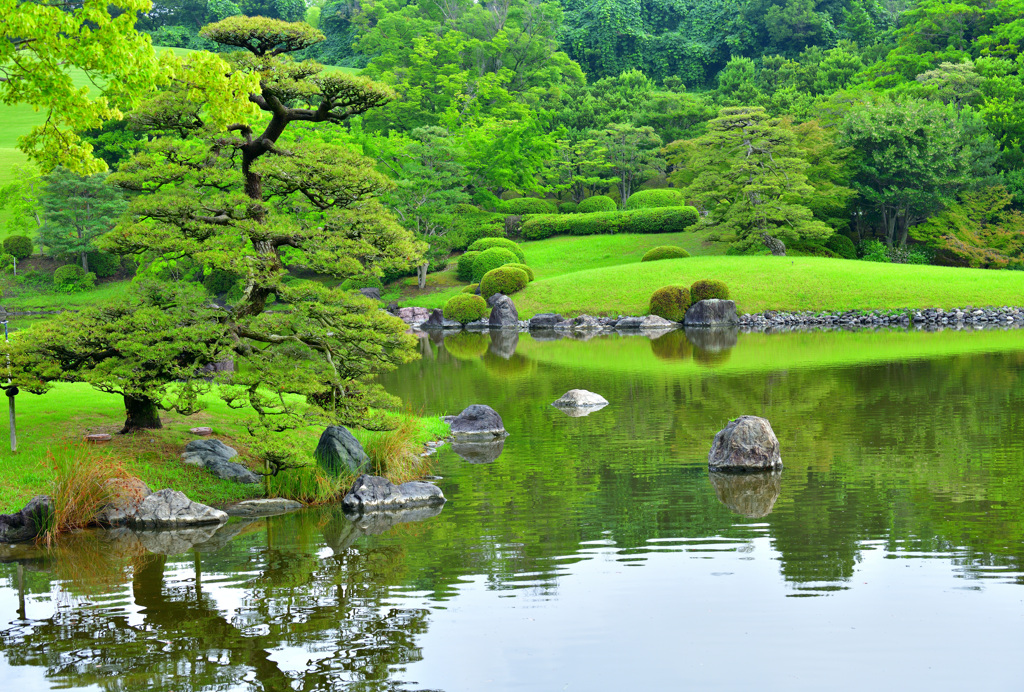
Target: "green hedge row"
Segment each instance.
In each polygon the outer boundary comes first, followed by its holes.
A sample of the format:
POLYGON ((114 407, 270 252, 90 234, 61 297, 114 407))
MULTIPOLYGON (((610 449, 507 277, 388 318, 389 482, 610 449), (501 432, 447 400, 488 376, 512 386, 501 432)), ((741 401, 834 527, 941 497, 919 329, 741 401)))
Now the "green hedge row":
POLYGON ((681 206, 637 210, 621 212, 603 212, 586 214, 550 215, 537 215, 524 219, 521 230, 523 238, 530 240, 536 240, 559 235, 585 235, 631 233, 645 234, 679 232, 697 223, 699 215, 695 207, 681 206))
POLYGON ((661 189, 650 189, 638 191, 629 197, 625 206, 627 210, 670 207, 677 207, 682 205, 683 197, 681 190, 670 188, 663 188, 661 189))

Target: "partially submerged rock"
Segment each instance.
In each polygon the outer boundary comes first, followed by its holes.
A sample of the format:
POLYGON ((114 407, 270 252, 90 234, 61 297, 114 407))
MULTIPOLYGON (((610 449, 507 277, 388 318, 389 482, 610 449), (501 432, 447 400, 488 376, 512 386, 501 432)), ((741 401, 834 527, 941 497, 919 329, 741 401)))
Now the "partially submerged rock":
POLYGON ((561 323, 565 320, 560 314, 554 313, 541 313, 529 319, 529 330, 537 330, 554 329, 556 325, 561 323))
POLYGON ((599 318, 589 315, 580 315, 580 316, 558 323, 555 327, 556 330, 563 331, 590 333, 601 331, 606 327, 605 323, 599 318))
POLYGON ((449 423, 453 437, 457 439, 465 437, 503 437, 507 435, 500 415, 492 408, 485 405, 475 404, 468 407, 456 416, 445 417, 445 421, 449 423))
POLYGON ((219 478, 226 480, 232 480, 245 484, 255 484, 260 482, 260 478, 254 473, 243 465, 229 460, 237 456, 237 451, 216 438, 215 439, 193 440, 187 443, 182 458, 185 463, 202 466, 219 478))
POLYGON ((229 518, 225 512, 190 500, 183 492, 164 489, 149 495, 140 503, 136 512, 128 518, 128 525, 137 528, 172 528, 225 522, 229 518))
POLYGON ((749 518, 759 518, 769 515, 781 491, 781 471, 771 470, 738 474, 713 471, 709 473, 709 478, 719 500, 733 512, 749 518))
POLYGON ((420 506, 444 504, 445 499, 441 489, 430 483, 419 481, 413 481, 397 485, 382 477, 363 474, 358 477, 342 501, 342 506, 345 511, 362 513, 395 509, 403 509, 420 506))
POLYGON ((603 397, 587 390, 579 389, 571 389, 551 405, 562 408, 572 408, 601 407, 606 406, 609 402, 603 397))
POLYGON ((257 499, 244 500, 225 507, 224 511, 231 517, 262 517, 278 515, 298 510, 305 506, 301 503, 293 500, 282 498, 263 498, 257 499))
POLYGON ((45 495, 37 495, 30 500, 22 510, 13 514, 0 514, 0 543, 15 543, 29 541, 35 538, 46 529, 55 509, 52 498, 45 495))
POLYGON ((322 434, 313 455, 321 465, 332 474, 337 475, 343 472, 359 473, 370 464, 370 460, 360 444, 344 426, 328 426, 322 434))
POLYGON ((709 469, 721 471, 745 471, 775 469, 782 469, 782 464, 777 437, 766 419, 754 416, 742 416, 732 421, 722 430, 716 434, 709 455, 709 469))
POLYGON ((487 302, 491 307, 491 311, 489 319, 489 327, 492 329, 513 329, 518 330, 519 326, 519 318, 518 311, 510 297, 500 293, 491 296, 487 302))
POLYGON ((679 327, 679 323, 668 320, 656 315, 648 315, 646 316, 631 316, 623 317, 617 320, 614 325, 615 329, 619 331, 666 330, 671 330, 679 327))
POLYGON ((683 321, 686 326, 715 326, 738 325, 739 321, 734 301, 717 299, 705 299, 694 304, 687 310, 683 321))
POLYGON ((140 505, 152 492, 148 485, 136 478, 118 478, 106 480, 105 485, 112 498, 94 517, 94 521, 101 526, 122 526, 128 523, 129 518, 137 513, 140 505))
POLYGON ((435 309, 430 312, 428 319, 421 324, 420 328, 427 331, 434 330, 462 330, 462 324, 457 321, 444 318, 443 313, 441 309, 435 309))

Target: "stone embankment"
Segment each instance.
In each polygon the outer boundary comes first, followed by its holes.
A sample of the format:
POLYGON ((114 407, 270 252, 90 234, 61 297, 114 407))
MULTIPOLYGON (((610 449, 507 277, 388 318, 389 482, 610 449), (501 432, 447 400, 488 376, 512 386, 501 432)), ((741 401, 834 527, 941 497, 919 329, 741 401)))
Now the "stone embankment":
POLYGON ((913 310, 822 312, 796 312, 768 311, 761 313, 740 315, 739 320, 741 329, 745 331, 759 331, 767 329, 793 327, 831 328, 918 327, 943 327, 948 328, 965 327, 1024 326, 1024 308, 1003 306, 983 308, 968 307, 945 310, 941 308, 913 310))

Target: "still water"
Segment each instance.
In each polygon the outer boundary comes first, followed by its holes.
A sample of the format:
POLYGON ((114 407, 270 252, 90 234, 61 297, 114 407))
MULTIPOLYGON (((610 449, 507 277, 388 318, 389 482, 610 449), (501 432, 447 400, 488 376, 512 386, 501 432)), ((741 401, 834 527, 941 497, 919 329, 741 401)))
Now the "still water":
POLYGON ((8 553, 0 568, 0 688, 127 690, 701 690, 1024 689, 1024 331, 759 334, 597 338, 584 342, 466 334, 421 343, 422 358, 387 378, 387 387, 421 413, 456 413, 473 402, 498 409, 510 434, 502 447, 441 448, 433 471, 449 500, 442 510, 377 521, 351 522, 336 508, 313 509, 166 540, 151 536, 85 534, 73 537, 51 553, 8 553), (744 413, 768 417, 780 440, 785 469, 779 477, 709 476, 705 465, 712 437, 728 420, 744 413), (609 407, 573 418, 548 405, 570 388, 590 389, 610 400, 609 407))

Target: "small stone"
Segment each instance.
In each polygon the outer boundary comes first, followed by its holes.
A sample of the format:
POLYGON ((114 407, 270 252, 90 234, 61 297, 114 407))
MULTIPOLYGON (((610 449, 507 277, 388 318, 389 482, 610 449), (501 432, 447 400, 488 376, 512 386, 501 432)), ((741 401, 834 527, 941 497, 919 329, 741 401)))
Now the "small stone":
POLYGON ((114 478, 106 481, 104 485, 110 493, 112 499, 94 516, 94 521, 101 526, 124 526, 129 522, 129 518, 135 516, 141 504, 152 492, 148 485, 138 478, 114 478))
POLYGON ((208 436, 213 433, 213 429, 210 427, 194 427, 189 429, 189 432, 194 435, 201 436, 208 436))
POLYGON ((551 405, 564 408, 573 408, 605 406, 609 403, 605 398, 595 393, 581 389, 571 389, 551 405))
POLYGON ((28 541, 36 538, 45 527, 55 510, 54 502, 51 497, 44 495, 37 495, 30 499, 24 508, 15 514, 0 514, 0 543, 15 543, 28 541))
POLYGON ((529 329, 533 330, 550 329, 554 329, 556 325, 564 321, 563 317, 559 314, 553 313, 541 313, 529 319, 529 329))
POLYGON ((261 498, 241 501, 225 507, 224 511, 231 517, 261 517, 278 515, 302 509, 304 505, 297 501, 281 498, 261 498))
POLYGON ((84 436, 84 441, 91 443, 102 443, 111 441, 112 437, 110 434, 89 434, 84 436))

